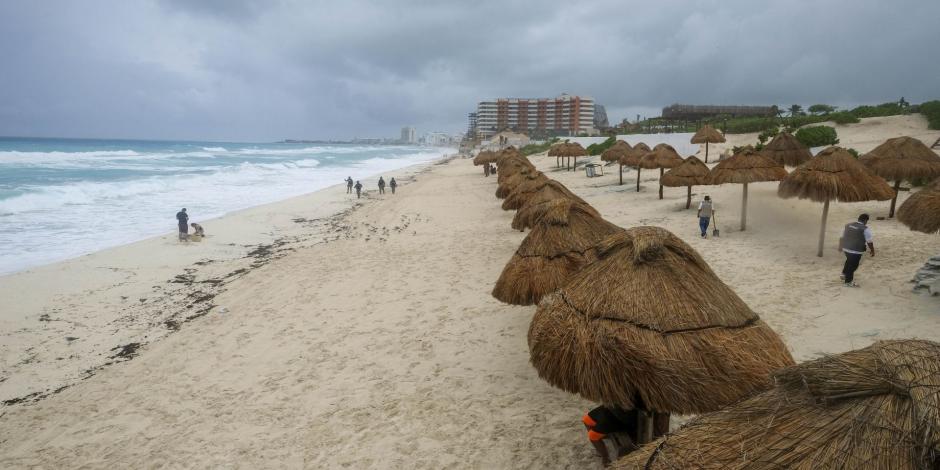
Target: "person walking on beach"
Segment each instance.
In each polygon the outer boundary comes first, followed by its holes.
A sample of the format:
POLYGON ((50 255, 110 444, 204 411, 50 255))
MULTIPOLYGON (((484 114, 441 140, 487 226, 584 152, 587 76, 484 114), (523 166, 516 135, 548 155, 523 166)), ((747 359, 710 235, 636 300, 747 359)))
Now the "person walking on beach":
POLYGON ((178 220, 179 240, 182 241, 186 241, 188 238, 188 215, 186 211, 186 208, 182 208, 181 211, 176 214, 177 222, 178 220))
POLYGON ((697 215, 699 219, 699 225, 702 238, 707 238, 707 230, 710 224, 710 220, 715 213, 715 208, 710 196, 706 195, 703 201, 699 203, 697 215))
POLYGON ((390 180, 389 184, 392 194, 395 194, 397 183, 394 177, 393 176, 390 180))
POLYGON ((351 194, 353 189, 353 181, 351 177, 347 177, 347 179, 345 180, 347 184, 347 194, 351 194))
POLYGON ((859 216, 857 221, 846 225, 844 229, 840 244, 846 258, 841 276, 846 287, 860 287, 854 280, 854 275, 866 250, 866 245, 872 258, 875 254, 872 231, 867 225, 869 218, 868 214, 863 213, 859 216))
POLYGON ((358 200, 361 196, 362 183, 357 180, 355 185, 354 187, 356 192, 357 198, 358 200))
POLYGON ((379 194, 384 194, 385 192, 385 186, 386 184, 383 178, 382 179, 381 175, 378 181, 379 194))

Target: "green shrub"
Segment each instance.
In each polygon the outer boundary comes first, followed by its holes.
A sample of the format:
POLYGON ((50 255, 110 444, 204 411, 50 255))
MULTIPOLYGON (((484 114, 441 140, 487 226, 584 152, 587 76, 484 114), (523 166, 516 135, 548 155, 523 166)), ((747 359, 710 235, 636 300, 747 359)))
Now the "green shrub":
POLYGON ((853 148, 846 148, 847 151, 856 159, 858 159, 860 156, 859 152, 853 148))
POLYGON ((917 110, 928 119, 928 128, 936 130, 940 130, 940 100, 934 100, 932 101, 924 102, 917 107, 917 110))
POLYGON ((822 115, 833 113, 837 107, 829 105, 823 104, 816 104, 809 106, 808 111, 812 114, 824 114, 822 115))
POLYGON ((844 125, 845 124, 857 123, 861 120, 853 114, 849 112, 842 111, 842 112, 833 113, 828 116, 830 120, 838 124, 844 125))
POLYGON ((601 143, 597 143, 589 145, 586 149, 589 155, 599 155, 612 146, 616 141, 616 136, 612 136, 601 143))
POLYGON ((732 118, 720 123, 720 127, 722 127, 725 133, 732 134, 736 134, 760 132, 777 127, 777 121, 773 118, 732 118))
POLYGON ((787 128, 792 132, 805 125, 820 123, 829 120, 829 116, 815 115, 806 115, 804 116, 797 116, 786 118, 784 121, 787 128))
POLYGON ((554 138, 541 144, 529 144, 522 147, 519 150, 521 154, 527 156, 547 151, 552 145, 559 141, 559 138, 554 138))
POLYGON ((795 135, 796 139, 808 147, 817 147, 838 144, 837 132, 834 128, 826 126, 813 126, 799 129, 795 135))
POLYGON ((872 106, 868 105, 859 106, 849 111, 853 115, 860 118, 871 117, 877 117, 897 115, 905 114, 905 109, 896 102, 891 102, 872 106))
POLYGON ((775 126, 775 127, 766 130, 760 133, 758 137, 759 144, 758 145, 758 151, 762 148, 764 143, 776 136, 780 132, 779 127, 775 126))

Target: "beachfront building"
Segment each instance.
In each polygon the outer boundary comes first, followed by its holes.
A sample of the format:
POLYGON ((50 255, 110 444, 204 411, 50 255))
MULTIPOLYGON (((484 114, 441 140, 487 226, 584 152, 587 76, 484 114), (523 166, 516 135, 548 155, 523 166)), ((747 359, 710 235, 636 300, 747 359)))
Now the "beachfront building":
POLYGON ((595 106, 593 98, 584 96, 574 96, 563 94, 555 98, 500 98, 493 100, 479 102, 475 116, 471 112, 471 127, 475 125, 477 136, 482 139, 489 139, 501 131, 510 130, 523 133, 550 136, 572 136, 582 134, 592 135, 596 133, 594 126, 595 106))
POLYGON ((401 130, 401 136, 400 140, 404 143, 417 143, 416 136, 416 131, 414 127, 403 127, 401 130))
POLYGON ((747 106, 725 105, 697 105, 673 104, 662 109, 662 118, 666 119, 681 120, 699 120, 717 116, 740 117, 772 117, 776 116, 778 108, 775 106, 747 106))

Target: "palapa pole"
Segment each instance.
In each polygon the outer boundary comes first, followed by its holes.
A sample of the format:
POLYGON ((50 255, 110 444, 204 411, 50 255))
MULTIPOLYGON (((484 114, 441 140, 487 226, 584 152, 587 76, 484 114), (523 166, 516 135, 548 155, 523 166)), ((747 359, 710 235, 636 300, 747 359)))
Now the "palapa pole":
POLYGON ((741 231, 746 231, 747 208, 748 188, 748 183, 744 183, 743 186, 742 212, 741 219, 741 231))
POLYGON ((661 167, 660 170, 659 194, 659 199, 662 200, 663 198, 663 188, 662 179, 664 172, 664 168, 661 167))
POLYGON ((891 201, 890 207, 889 214, 888 218, 893 218, 895 213, 896 200, 899 194, 901 184, 901 180, 896 180, 894 187, 894 196, 891 201))
POLYGON ((818 249, 817 254, 818 258, 823 256, 823 251, 825 235, 826 225, 829 207, 829 200, 827 199, 824 204, 821 223, 820 235, 818 249))
POLYGON ((692 186, 688 186, 687 189, 688 189, 687 198, 687 203, 686 207, 687 211, 690 207, 691 203, 691 190, 692 186))
POLYGON ((637 170, 637 177, 636 192, 639 192, 640 190, 640 177, 641 169, 638 165, 637 170))
POLYGON ((623 185, 623 176, 622 174, 623 170, 623 166, 621 162, 619 165, 620 172, 619 175, 619 184, 622 185, 623 185))
POLYGON ((708 155, 709 143, 706 139, 706 148, 705 163, 708 163, 708 155))

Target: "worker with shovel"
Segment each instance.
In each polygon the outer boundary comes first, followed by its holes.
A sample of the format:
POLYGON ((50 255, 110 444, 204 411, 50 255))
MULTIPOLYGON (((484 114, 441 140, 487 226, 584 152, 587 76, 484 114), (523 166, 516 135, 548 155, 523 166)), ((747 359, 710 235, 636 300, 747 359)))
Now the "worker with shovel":
POLYGON ((703 201, 699 203, 697 215, 699 219, 699 224, 702 238, 707 238, 707 232, 711 219, 716 212, 713 202, 711 200, 710 196, 706 195, 703 201))

